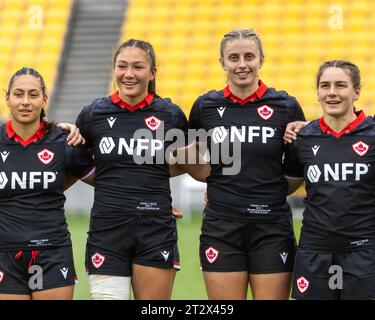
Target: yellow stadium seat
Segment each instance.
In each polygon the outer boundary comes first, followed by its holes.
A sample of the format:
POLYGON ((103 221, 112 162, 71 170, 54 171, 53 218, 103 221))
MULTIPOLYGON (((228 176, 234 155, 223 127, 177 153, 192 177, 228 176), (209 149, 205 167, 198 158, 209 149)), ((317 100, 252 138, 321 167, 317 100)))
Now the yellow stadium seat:
MULTIPOLYGON (((39 66, 43 75, 44 75, 47 86, 53 89, 52 87, 56 72, 57 66, 71 7, 72 0, 1 0, 0 7, 0 37, 2 47, 0 53, 0 85, 6 86, 10 77, 15 71, 24 66, 37 67, 39 66), (42 7, 43 21, 42 29, 35 29, 28 23, 33 22, 31 14, 29 10, 33 5, 38 5, 42 7)), ((6 108, 0 105, 0 117, 8 114, 6 108)))
POLYGON ((44 7, 46 7, 48 3, 51 0, 31 0, 27 1, 28 6, 38 5, 44 7))
POLYGON ((68 12, 69 12, 70 9, 72 4, 72 0, 52 0, 51 3, 53 3, 52 8, 57 8, 63 11, 68 12))
POLYGON ((26 4, 25 1, 4 0, 1 1, 4 3, 4 9, 11 10, 15 10, 20 11, 24 8, 26 4))
MULTIPOLYGON (((209 0, 205 1, 191 0, 162 0, 157 2, 150 0, 130 1, 123 29, 124 34, 130 33, 138 37, 146 36, 156 47, 161 69, 157 85, 165 92, 172 94, 172 98, 188 109, 195 98, 200 94, 210 89, 222 89, 225 85, 225 75, 218 62, 220 42, 224 34, 235 28, 254 28, 261 34, 266 58, 261 74, 266 83, 274 84, 279 89, 286 89, 297 96, 298 100, 307 108, 307 116, 317 117, 322 113, 316 100, 315 75, 320 64, 327 59, 346 57, 354 61, 369 73, 364 73, 370 84, 375 87, 375 80, 366 74, 375 74, 371 67, 375 59, 371 49, 374 41, 375 2, 368 0, 359 0, 355 2, 344 0, 339 3, 344 10, 344 30, 332 30, 329 25, 332 15, 329 11, 333 4, 322 0, 312 1, 295 0, 287 2, 280 0, 261 1, 233 0, 209 0), (147 32, 143 31, 145 22, 147 26, 147 32), (183 89, 179 83, 183 79, 183 89)), ((375 94, 367 92, 371 97, 370 102, 375 106, 375 94)))
MULTIPOLYGON (((9 61, 5 59, 3 59, 0 55, 0 70, 7 70, 8 69, 9 61)), ((4 79, 1 77, 4 77, 5 73, 2 71, 0 73, 1 78, 0 81, 1 84, 1 79, 4 79)))

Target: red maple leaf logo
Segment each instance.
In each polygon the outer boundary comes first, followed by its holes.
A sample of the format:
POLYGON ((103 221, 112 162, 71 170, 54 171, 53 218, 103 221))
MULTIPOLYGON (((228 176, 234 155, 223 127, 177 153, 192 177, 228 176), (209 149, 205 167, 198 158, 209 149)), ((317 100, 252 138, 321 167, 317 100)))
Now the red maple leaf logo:
POLYGON ((145 122, 147 126, 150 130, 154 131, 158 129, 161 123, 161 120, 160 120, 154 116, 152 116, 145 119, 145 122))
POLYGON ((47 149, 43 149, 43 150, 37 153, 37 155, 40 161, 45 164, 49 164, 53 159, 55 154, 51 151, 47 149))
POLYGON ((99 254, 100 253, 95 253, 91 258, 93 264, 95 268, 99 268, 104 262, 105 261, 105 257, 99 254))
POLYGON ((51 155, 46 152, 48 151, 45 151, 41 156, 42 159, 46 161, 48 161, 51 157, 51 155))
POLYGON ((154 118, 152 118, 148 123, 150 126, 155 127, 157 124, 154 118))
POLYGON ((268 111, 266 107, 265 106, 260 112, 265 116, 267 116, 272 112, 268 111))
POLYGON ((209 247, 205 252, 207 260, 209 261, 207 262, 213 263, 217 258, 219 254, 219 251, 212 247, 209 247))
POLYGON ((298 290, 302 293, 303 293, 307 290, 309 286, 309 282, 306 278, 302 277, 301 277, 297 279, 297 284, 298 290))
POLYGON ((358 142, 352 145, 353 149, 357 154, 361 156, 365 155, 368 151, 369 149, 369 145, 361 141, 358 141, 358 142))
POLYGON ((216 255, 212 249, 210 249, 207 254, 207 256, 211 259, 213 259, 215 256, 216 255))
POLYGON ((307 286, 307 283, 303 280, 305 279, 301 279, 300 284, 299 282, 299 286, 303 289, 307 286))
POLYGON ((359 152, 362 152, 366 150, 366 147, 362 146, 364 145, 360 143, 356 148, 359 152))
POLYGON ((274 110, 270 107, 268 105, 264 105, 257 108, 257 110, 258 114, 265 120, 267 120, 271 118, 274 112, 274 110))

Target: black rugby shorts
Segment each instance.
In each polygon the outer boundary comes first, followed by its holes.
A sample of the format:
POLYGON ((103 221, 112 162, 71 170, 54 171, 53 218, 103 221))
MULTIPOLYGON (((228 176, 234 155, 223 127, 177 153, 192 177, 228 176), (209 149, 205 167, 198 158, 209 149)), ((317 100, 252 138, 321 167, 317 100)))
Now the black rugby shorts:
POLYGON ((132 272, 132 263, 150 267, 163 268, 174 268, 179 269, 179 256, 177 244, 177 233, 176 220, 173 215, 138 215, 131 216, 113 216, 109 217, 103 216, 95 216, 91 218, 90 230, 86 250, 86 269, 89 274, 97 274, 117 276, 131 276, 132 272))
POLYGON ((263 274, 285 272, 291 272, 293 268, 296 245, 293 229, 292 221, 289 217, 273 222, 264 223, 244 221, 228 220, 214 217, 211 215, 206 215, 203 220, 200 239, 200 256, 201 266, 203 271, 223 272, 246 271, 252 274, 263 274))
POLYGON ((299 248, 296 255, 293 281, 292 298, 302 300, 328 300, 361 299, 375 299, 375 249, 369 249, 345 252, 325 252, 299 248))
POLYGON ((42 248, 39 250, 27 250, 25 249, 0 251, 0 294, 15 294, 30 295, 34 292, 50 289, 73 285, 76 283, 77 279, 74 266, 72 246, 60 247, 48 249, 42 248))

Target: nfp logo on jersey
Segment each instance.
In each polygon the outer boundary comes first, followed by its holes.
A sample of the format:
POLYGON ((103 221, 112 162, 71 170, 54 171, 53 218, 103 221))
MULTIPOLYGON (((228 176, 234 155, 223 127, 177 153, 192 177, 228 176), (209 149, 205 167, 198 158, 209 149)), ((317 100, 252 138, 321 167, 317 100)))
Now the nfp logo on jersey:
POLYGON ((215 144, 223 143, 227 136, 229 136, 229 141, 232 143, 238 141, 242 143, 246 142, 253 143, 255 138, 259 137, 262 143, 265 144, 267 143, 268 139, 274 137, 275 133, 274 129, 270 127, 250 126, 240 126, 242 127, 231 126, 228 131, 224 126, 220 126, 214 128, 211 135, 212 139, 215 144))
POLYGON ((20 176, 17 172, 11 172, 10 177, 4 172, 0 172, 0 189, 4 189, 10 180, 11 187, 9 187, 13 190, 18 189, 34 189, 39 185, 41 185, 43 189, 48 189, 50 183, 53 183, 56 179, 56 173, 47 171, 45 172, 22 172, 20 176))
MULTIPOLYGON (((157 150, 162 150, 164 146, 163 141, 156 139, 138 139, 130 138, 128 141, 124 138, 119 138, 118 143, 117 150, 117 154, 121 155, 125 152, 129 155, 134 155, 134 150, 136 151, 136 155, 139 156, 141 155, 142 151, 150 151, 150 156, 155 156, 157 150)), ((115 147, 116 147, 116 143, 112 137, 103 137, 99 143, 99 147, 101 154, 110 154, 115 147)))
POLYGON ((321 177, 323 178, 322 180, 327 182, 330 181, 345 181, 349 178, 354 178, 355 181, 359 181, 362 175, 368 174, 368 165, 363 163, 335 163, 331 166, 330 164, 324 164, 322 170, 316 165, 309 165, 307 172, 307 177, 310 182, 313 183, 319 182, 321 177))

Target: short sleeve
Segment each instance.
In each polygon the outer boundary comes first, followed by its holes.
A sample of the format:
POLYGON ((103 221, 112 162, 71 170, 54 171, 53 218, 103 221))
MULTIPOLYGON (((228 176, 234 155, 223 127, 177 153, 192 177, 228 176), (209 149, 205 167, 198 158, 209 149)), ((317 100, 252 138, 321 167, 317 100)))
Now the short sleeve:
POLYGON ((183 133, 178 137, 177 148, 185 147, 187 145, 188 127, 188 122, 186 117, 184 113, 181 109, 180 107, 176 106, 177 110, 176 122, 174 128, 180 130, 178 131, 183 133))
POLYGON ((183 111, 179 108, 178 107, 178 111, 176 127, 181 130, 186 131, 187 131, 188 127, 188 122, 186 116, 183 111))
POLYGON ((189 117, 188 126, 189 129, 195 129, 197 130, 201 128, 200 108, 200 106, 203 98, 199 97, 194 103, 191 109, 189 117))
POLYGON ((303 111, 300 105, 296 99, 294 98, 293 97, 292 107, 292 111, 290 114, 290 118, 288 122, 299 121, 306 121, 306 119, 303 111))
POLYGON ((80 179, 86 176, 95 169, 93 157, 90 155, 85 146, 81 145, 75 147, 66 145, 66 169, 69 175, 72 175, 80 179))
POLYGON ((284 155, 283 166, 284 174, 289 177, 296 178, 303 178, 304 174, 303 170, 303 166, 299 160, 298 155, 297 149, 298 147, 298 141, 294 141, 294 142, 290 144, 288 143, 286 146, 284 155))
POLYGON ((94 138, 92 134, 92 110, 91 106, 85 106, 81 111, 78 116, 76 120, 76 126, 79 128, 82 135, 85 138, 87 147, 90 149, 93 147, 94 143, 94 138))

